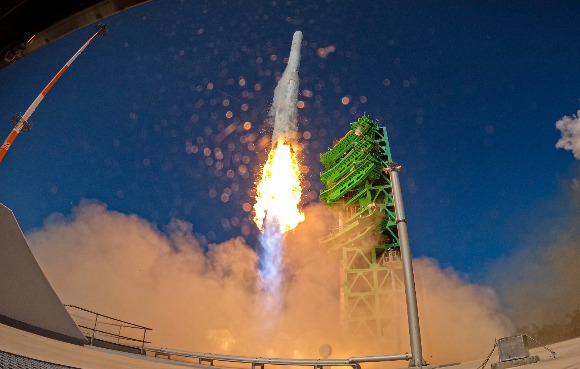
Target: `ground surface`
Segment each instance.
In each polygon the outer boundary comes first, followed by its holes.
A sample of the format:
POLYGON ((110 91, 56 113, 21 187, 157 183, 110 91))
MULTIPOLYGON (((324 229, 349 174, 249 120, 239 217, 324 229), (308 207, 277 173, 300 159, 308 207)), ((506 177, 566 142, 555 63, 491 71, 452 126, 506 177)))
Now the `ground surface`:
MULTIPOLYGON (((117 354, 107 350, 83 347, 65 343, 15 329, 4 325, 0 325, 0 350, 15 354, 53 363, 85 369, 132 369, 136 368, 143 369, 165 369, 174 368, 178 365, 199 368, 208 368, 191 363, 169 362, 164 360, 127 354, 117 354)), ((532 369, 580 369, 580 338, 548 346, 556 353, 556 359, 552 358, 549 352, 542 348, 530 350, 532 355, 539 355, 541 360, 537 363, 526 366, 532 369)), ((449 367, 455 369, 476 369, 483 363, 484 358, 475 361, 463 363, 449 367)), ((492 363, 499 361, 496 351, 486 366, 489 369, 492 363)), ((407 367, 401 361, 401 368, 407 367)), ((494 343, 490 342, 490 351, 494 343)), ((247 368, 252 368, 248 363, 247 368)), ((361 367, 365 369, 365 363, 361 367)))
MULTIPOLYGON (((15 354, 53 363, 85 369, 165 369, 176 368, 175 364, 169 363, 163 360, 147 357, 140 358, 137 355, 112 353, 108 350, 79 346, 58 341, 39 336, 34 334, 22 331, 0 324, 0 350, 15 354)), ((202 366, 187 364, 196 367, 202 368, 202 366)))

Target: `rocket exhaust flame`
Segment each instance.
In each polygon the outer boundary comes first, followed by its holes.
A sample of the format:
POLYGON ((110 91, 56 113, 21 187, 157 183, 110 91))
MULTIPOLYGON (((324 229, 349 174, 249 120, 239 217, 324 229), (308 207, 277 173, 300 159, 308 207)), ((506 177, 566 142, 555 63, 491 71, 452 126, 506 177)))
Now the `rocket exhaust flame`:
POLYGON ((262 178, 257 187, 256 203, 254 208, 256 213, 254 220, 259 229, 263 231, 266 217, 271 221, 276 218, 276 226, 281 234, 294 228, 304 219, 304 215, 299 211, 298 207, 301 197, 300 173, 297 159, 291 145, 280 139, 274 145, 270 152, 262 173, 262 178))
POLYGON ((268 295, 266 299, 268 304, 272 307, 276 305, 275 298, 281 284, 282 276, 282 265, 283 237, 284 233, 294 228, 305 219, 298 206, 301 198, 300 167, 290 139, 297 129, 298 70, 300 59, 300 48, 302 40, 302 33, 298 30, 294 35, 288 64, 274 92, 274 98, 270 113, 270 117, 273 124, 273 145, 261 174, 261 179, 256 188, 256 202, 254 206, 255 214, 254 221, 262 233, 260 240, 263 250, 261 256, 261 272, 264 288, 268 295))
MULTIPOLYGON (((281 284, 282 276, 282 259, 283 237, 284 233, 295 228, 304 218, 298 207, 301 196, 300 175, 298 162, 290 144, 279 140, 271 150, 263 170, 261 182, 257 185, 257 191, 255 208, 256 214, 254 221, 262 232, 260 240, 263 249, 261 257, 261 273, 265 291, 270 294, 276 294, 281 284)), ((275 305, 275 301, 270 301, 269 306, 275 305)), ((271 296, 266 300, 272 300, 271 296)))

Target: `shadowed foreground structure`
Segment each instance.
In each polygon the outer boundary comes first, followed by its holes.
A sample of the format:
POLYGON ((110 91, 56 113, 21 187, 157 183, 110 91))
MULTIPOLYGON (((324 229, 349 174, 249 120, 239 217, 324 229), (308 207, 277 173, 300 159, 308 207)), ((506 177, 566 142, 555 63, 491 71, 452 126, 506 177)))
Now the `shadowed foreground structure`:
POLYGON ((12 212, 5 205, 0 204, 0 310, 0 322, 21 329, 38 334, 76 344, 85 344, 87 340, 69 315, 40 268, 29 247, 12 212))
POLYGON ((123 10, 142 3, 149 0, 87 0, 83 1, 69 0, 64 0, 56 2, 49 2, 41 0, 3 0, 0 6, 0 27, 2 31, 0 35, 0 70, 21 58, 74 31, 123 10))

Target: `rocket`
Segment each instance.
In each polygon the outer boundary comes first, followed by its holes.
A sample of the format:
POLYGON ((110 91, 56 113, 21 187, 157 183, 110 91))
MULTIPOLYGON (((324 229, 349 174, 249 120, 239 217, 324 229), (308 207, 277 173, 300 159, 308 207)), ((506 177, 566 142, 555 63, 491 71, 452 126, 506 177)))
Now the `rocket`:
POLYGON ((296 31, 293 36, 290 54, 288 59, 288 63, 274 91, 274 98, 270 112, 270 117, 273 118, 274 126, 272 137, 272 142, 275 143, 280 136, 286 136, 290 133, 296 131, 298 90, 299 80, 300 52, 303 35, 301 31, 296 31))

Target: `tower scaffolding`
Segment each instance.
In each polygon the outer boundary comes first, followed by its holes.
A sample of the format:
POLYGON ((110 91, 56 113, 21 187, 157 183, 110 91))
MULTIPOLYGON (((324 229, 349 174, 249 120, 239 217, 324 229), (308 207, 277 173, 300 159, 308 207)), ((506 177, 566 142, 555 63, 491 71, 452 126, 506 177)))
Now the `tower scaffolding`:
POLYGON ((350 124, 351 130, 331 148, 320 156, 320 160, 326 170, 319 175, 325 189, 320 193, 320 199, 338 213, 339 226, 331 230, 330 235, 323 241, 330 251, 342 253, 341 269, 341 313, 344 327, 356 336, 369 335, 378 339, 397 342, 406 320, 405 291, 403 271, 400 255, 398 231, 390 177, 385 170, 392 161, 386 128, 379 125, 377 121, 365 116, 350 124))

